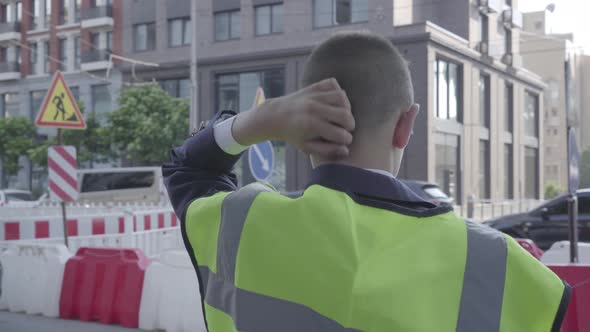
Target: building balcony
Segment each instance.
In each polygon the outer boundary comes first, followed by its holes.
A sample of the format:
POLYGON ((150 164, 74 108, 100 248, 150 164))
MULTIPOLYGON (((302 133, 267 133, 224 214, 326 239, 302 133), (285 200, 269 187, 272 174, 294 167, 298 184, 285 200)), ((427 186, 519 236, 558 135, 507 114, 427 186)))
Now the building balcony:
POLYGON ((111 64, 110 54, 111 54, 110 50, 94 50, 82 54, 81 58, 81 62, 80 69, 83 71, 90 71, 105 70, 111 67, 112 63, 111 64))
POLYGON ((10 62, 0 62, 0 81, 15 80, 17 80, 21 78, 20 67, 18 62, 14 61, 10 62))
POLYGON ((87 29, 106 27, 113 27, 114 21, 112 15, 112 6, 108 5, 103 6, 99 6, 90 8, 82 9, 81 14, 81 28, 89 28, 87 29))
POLYGON ((475 0, 478 7, 480 11, 487 14, 490 13, 497 13, 501 11, 503 7, 504 1, 505 0, 475 0))
POLYGON ((4 42, 17 40, 20 41, 21 37, 20 26, 20 22, 3 22, 5 23, 0 23, 0 42, 4 42))
POLYGON ((504 24, 507 28, 522 28, 523 26, 523 13, 514 8, 510 8, 503 11, 502 16, 502 20, 504 24))

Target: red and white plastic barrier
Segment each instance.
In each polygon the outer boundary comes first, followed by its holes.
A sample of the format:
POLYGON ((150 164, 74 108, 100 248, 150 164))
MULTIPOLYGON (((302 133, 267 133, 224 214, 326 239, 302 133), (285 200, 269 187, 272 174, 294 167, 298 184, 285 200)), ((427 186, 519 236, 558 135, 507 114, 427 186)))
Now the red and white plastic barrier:
POLYGON ((2 293, 0 297, 0 309, 15 312, 25 312, 29 314, 41 314, 48 317, 57 317, 59 312, 59 303, 65 264, 72 255, 64 245, 22 244, 16 244, 3 251, 0 255, 0 263, 2 267, 2 293))
MULTIPOLYGON (((151 211, 137 211, 132 214, 125 214, 121 212, 115 213, 97 213, 90 215, 68 217, 66 224, 67 234, 72 237, 81 236, 87 236, 111 234, 122 234, 140 231, 166 228, 178 226, 178 220, 171 208, 151 211)), ((18 218, 4 218, 0 219, 0 241, 58 238, 63 237, 63 221, 61 217, 53 215, 49 217, 35 217, 31 216, 18 218)))
POLYGON ((155 258, 146 271, 139 314, 139 328, 145 330, 158 330, 162 329, 168 332, 205 332, 206 330, 202 313, 201 301, 199 294, 199 284, 192 264, 186 251, 168 251, 155 258))

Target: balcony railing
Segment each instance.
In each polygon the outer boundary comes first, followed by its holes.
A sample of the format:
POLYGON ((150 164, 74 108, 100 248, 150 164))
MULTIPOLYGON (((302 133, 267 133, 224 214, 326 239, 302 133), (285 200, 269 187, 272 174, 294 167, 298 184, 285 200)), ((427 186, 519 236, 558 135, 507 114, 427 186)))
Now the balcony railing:
POLYGON ((106 17, 112 17, 112 6, 108 5, 104 5, 106 6, 100 6, 89 8, 83 9, 81 12, 81 19, 83 20, 87 20, 106 17))
POLYGON ((89 51, 82 54, 81 57, 81 62, 82 64, 87 63, 105 61, 110 61, 110 57, 111 51, 109 50, 92 50, 94 51, 89 51))
POLYGON ((11 73, 20 72, 20 67, 19 63, 15 61, 10 61, 12 62, 0 62, 0 73, 11 73))
POLYGON ((0 34, 14 32, 20 32, 20 22, 2 22, 4 23, 0 23, 0 34))

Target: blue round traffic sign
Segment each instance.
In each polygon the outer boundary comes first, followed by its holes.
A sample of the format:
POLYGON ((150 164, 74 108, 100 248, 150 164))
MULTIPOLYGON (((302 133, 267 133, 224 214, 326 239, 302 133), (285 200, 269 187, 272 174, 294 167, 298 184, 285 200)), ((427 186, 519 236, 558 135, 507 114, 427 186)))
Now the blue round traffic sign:
POLYGON ((261 181, 267 181, 271 174, 274 167, 274 150, 271 141, 267 141, 265 142, 259 143, 250 147, 248 153, 249 165, 250 171, 252 175, 256 180, 261 181))

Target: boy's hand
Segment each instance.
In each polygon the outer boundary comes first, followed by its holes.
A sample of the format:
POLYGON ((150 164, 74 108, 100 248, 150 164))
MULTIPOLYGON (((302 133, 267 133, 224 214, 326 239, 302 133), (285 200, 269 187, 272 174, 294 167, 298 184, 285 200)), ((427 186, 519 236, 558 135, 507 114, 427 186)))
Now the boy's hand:
POLYGON ((240 113, 234 121, 232 133, 237 142, 243 145, 249 145, 268 140, 281 140, 286 141, 305 153, 331 158, 340 158, 348 156, 348 147, 352 142, 353 137, 351 133, 354 129, 355 123, 348 98, 335 79, 327 79, 285 96, 268 100, 257 108, 248 112, 240 113))

